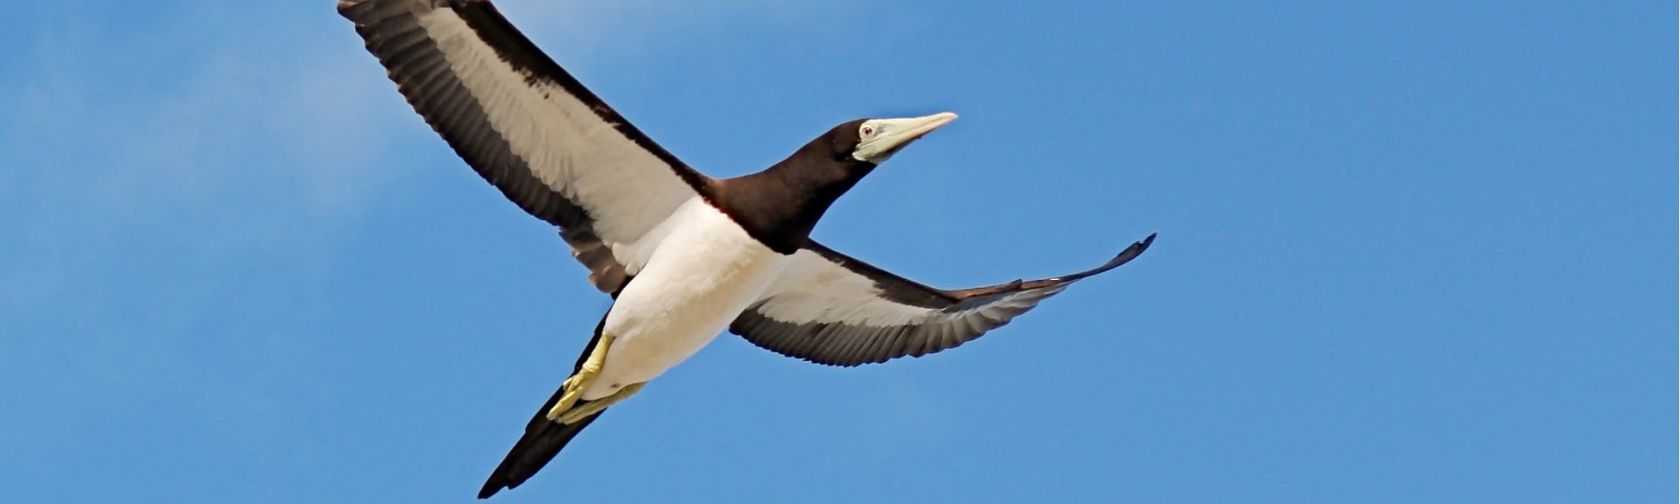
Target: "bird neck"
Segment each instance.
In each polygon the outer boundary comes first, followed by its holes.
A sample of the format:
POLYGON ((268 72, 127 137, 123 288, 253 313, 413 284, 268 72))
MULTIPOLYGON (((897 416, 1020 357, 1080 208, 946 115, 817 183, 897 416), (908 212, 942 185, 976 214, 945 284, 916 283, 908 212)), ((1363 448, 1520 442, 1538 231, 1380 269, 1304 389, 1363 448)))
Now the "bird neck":
POLYGON ((791 254, 804 245, 816 223, 833 203, 874 167, 867 163, 829 159, 826 155, 817 160, 797 154, 761 172, 718 182, 714 203, 758 240, 779 253, 791 254))

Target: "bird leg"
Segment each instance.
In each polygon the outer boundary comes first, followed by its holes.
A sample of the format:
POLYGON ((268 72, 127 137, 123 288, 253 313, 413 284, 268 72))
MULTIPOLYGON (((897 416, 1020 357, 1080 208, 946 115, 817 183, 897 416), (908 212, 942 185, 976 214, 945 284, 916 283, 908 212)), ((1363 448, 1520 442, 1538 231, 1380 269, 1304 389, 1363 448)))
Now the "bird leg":
POLYGON ((588 357, 579 368, 576 373, 564 381, 562 396, 545 416, 552 421, 561 421, 562 415, 573 408, 581 397, 584 391, 601 371, 604 365, 608 350, 615 337, 603 333, 588 357))
POLYGON ((565 412, 559 416, 558 423, 569 425, 605 410, 608 407, 637 393, 647 382, 629 384, 608 396, 579 405, 565 412))

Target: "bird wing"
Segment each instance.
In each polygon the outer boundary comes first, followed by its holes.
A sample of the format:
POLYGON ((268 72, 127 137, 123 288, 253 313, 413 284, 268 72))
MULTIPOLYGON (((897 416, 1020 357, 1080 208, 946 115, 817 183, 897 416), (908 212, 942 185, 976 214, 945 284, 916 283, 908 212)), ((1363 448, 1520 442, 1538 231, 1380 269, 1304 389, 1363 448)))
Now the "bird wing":
POLYGON ((657 227, 675 208, 707 187, 710 181, 656 144, 544 54, 503 17, 488 0, 340 0, 337 11, 351 22, 410 104, 470 166, 522 209, 559 228, 576 256, 591 272, 591 282, 603 292, 614 293, 645 264, 664 229, 657 227))
POLYGON ((1148 248, 1156 235, 1151 234, 1096 268, 1064 276, 1030 281, 1019 280, 990 286, 957 290, 942 290, 919 284, 835 251, 812 241, 797 253, 764 295, 732 322, 730 330, 758 346, 784 355, 826 365, 847 366, 881 362, 906 355, 918 357, 961 345, 1003 325, 1078 280, 1116 268, 1136 258, 1148 248))

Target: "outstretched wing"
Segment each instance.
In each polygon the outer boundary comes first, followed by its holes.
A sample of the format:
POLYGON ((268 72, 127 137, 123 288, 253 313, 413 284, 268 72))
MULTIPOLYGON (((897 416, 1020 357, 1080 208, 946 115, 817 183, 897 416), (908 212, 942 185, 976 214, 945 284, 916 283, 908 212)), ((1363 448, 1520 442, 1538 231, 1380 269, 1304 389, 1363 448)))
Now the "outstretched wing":
POLYGON ((657 227, 679 204, 704 190, 709 181, 649 139, 543 53, 507 21, 487 0, 340 0, 338 12, 351 21, 405 98, 469 165, 522 209, 560 228, 576 257, 591 271, 591 282, 603 292, 614 293, 645 263, 659 237, 657 227))
POLYGON ((849 366, 881 362, 906 355, 917 357, 961 345, 1003 325, 1074 282, 1122 266, 1145 251, 1156 236, 1152 234, 1099 267, 1065 276, 1031 281, 1018 280, 1002 284, 962 290, 935 289, 898 276, 812 242, 798 252, 763 297, 731 323, 730 330, 758 346, 784 355, 826 365, 849 366))

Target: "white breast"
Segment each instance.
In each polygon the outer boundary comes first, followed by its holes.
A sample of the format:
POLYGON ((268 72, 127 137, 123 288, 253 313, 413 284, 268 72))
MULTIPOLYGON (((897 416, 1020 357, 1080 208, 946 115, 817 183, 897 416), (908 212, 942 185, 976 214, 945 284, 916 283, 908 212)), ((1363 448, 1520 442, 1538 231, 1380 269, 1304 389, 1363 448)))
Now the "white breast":
POLYGON ((649 260, 623 290, 605 319, 604 333, 615 337, 601 374, 584 393, 586 400, 602 397, 625 385, 651 380, 698 351, 718 335, 746 307, 757 299, 783 266, 787 257, 776 253, 753 238, 720 211, 696 196, 681 206, 663 226, 669 230, 649 260))

